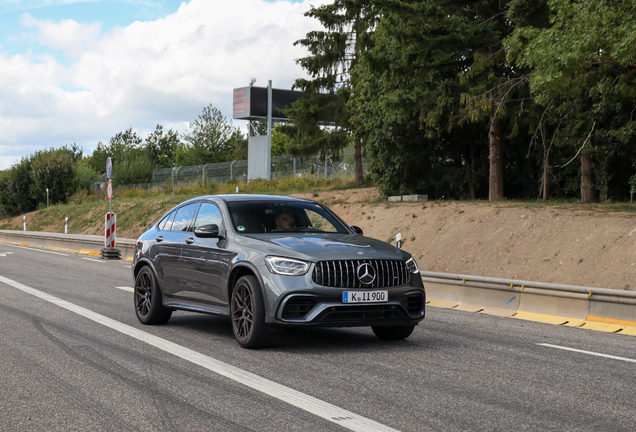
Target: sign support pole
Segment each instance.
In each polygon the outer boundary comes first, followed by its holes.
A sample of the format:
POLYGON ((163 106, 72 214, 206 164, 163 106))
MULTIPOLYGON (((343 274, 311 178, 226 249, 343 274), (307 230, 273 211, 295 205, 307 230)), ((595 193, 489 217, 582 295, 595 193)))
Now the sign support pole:
POLYGON ((268 80, 268 86, 267 119, 267 147, 268 145, 267 154, 267 180, 271 180, 271 157, 272 135, 271 125, 272 123, 272 80, 268 80))

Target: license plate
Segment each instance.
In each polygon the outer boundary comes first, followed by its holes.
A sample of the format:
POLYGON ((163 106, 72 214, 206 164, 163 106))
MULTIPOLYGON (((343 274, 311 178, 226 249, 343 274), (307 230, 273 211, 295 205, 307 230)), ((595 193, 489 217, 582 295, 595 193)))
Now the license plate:
POLYGON ((343 303, 369 303, 388 302, 388 291, 384 290, 385 291, 357 291, 343 292, 342 299, 343 303))

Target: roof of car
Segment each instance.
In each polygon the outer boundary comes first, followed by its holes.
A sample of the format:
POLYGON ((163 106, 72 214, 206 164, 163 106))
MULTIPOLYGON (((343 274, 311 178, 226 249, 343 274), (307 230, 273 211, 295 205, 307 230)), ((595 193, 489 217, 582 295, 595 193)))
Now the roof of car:
POLYGON ((212 195, 199 197, 196 199, 203 199, 220 198, 224 200, 229 202, 236 201, 279 201, 311 201, 303 198, 301 198, 273 195, 244 194, 232 194, 230 195, 212 195))

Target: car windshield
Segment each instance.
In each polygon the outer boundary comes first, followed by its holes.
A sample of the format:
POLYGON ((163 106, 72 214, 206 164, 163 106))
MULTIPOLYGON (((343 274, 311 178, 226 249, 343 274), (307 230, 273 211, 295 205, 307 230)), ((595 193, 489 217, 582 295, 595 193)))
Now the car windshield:
POLYGON ((347 229, 321 205, 316 203, 297 201, 258 201, 254 202, 240 201, 230 201, 228 205, 234 227, 240 234, 274 233, 278 232, 299 233, 348 233, 347 229))

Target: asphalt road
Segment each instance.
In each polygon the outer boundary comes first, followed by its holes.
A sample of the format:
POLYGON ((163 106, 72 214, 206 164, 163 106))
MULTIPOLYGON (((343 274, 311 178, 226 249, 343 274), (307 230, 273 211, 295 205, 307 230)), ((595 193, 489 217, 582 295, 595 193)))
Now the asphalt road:
POLYGON ((100 260, 70 253, 61 254, 0 244, 0 431, 230 431, 234 430, 281 431, 381 430, 422 431, 491 431, 495 430, 568 431, 636 431, 636 337, 577 329, 430 307, 426 318, 405 342, 382 342, 368 329, 324 329, 287 331, 278 335, 271 349, 243 350, 233 339, 229 319, 177 311, 165 326, 142 326, 136 319, 132 305, 132 278, 128 262, 100 260))

